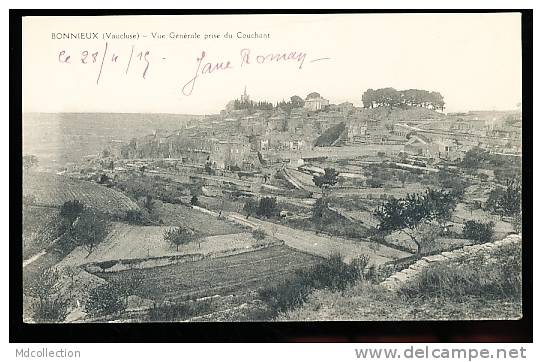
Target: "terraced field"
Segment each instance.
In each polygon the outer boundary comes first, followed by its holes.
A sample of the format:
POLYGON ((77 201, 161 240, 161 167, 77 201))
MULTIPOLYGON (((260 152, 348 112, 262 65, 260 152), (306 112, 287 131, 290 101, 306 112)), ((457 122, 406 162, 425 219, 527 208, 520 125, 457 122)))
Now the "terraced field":
POLYGON ((93 262, 101 262, 114 260, 141 259, 190 254, 201 254, 205 255, 232 250, 243 251, 260 243, 253 238, 251 233, 245 232, 224 235, 208 236, 203 235, 196 240, 186 245, 181 245, 178 249, 165 241, 163 236, 165 231, 171 228, 170 226, 140 226, 114 222, 110 226, 109 234, 103 242, 96 246, 91 255, 82 247, 77 247, 61 261, 60 266, 77 266, 93 262))
POLYGON ((268 286, 289 277, 297 269, 308 267, 318 262, 320 258, 294 250, 284 246, 275 246, 263 250, 226 257, 173 265, 148 269, 137 269, 112 273, 97 273, 98 276, 113 282, 129 278, 133 273, 138 274, 142 277, 143 283, 134 293, 146 298, 153 299, 158 301, 167 300, 171 301, 208 296, 219 294, 243 294, 264 286, 268 286))
POLYGON ((121 214, 131 210, 139 210, 138 206, 127 196, 119 192, 103 186, 90 182, 47 173, 27 173, 23 179, 23 195, 33 195, 36 205, 47 206, 61 206, 65 201, 79 200, 88 206, 98 210, 114 214, 121 214))

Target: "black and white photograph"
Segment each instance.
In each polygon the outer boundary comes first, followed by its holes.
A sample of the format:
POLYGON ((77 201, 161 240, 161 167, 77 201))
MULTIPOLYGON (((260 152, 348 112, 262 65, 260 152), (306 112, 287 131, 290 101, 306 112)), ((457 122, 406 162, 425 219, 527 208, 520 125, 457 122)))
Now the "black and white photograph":
POLYGON ((22 234, 18 246, 22 251, 22 271, 22 320, 24 324, 167 323, 247 322, 516 321, 524 318, 524 244, 533 242, 523 231, 523 166, 522 16, 520 12, 456 13, 203 14, 193 15, 29 16, 22 17, 22 166, 22 234))

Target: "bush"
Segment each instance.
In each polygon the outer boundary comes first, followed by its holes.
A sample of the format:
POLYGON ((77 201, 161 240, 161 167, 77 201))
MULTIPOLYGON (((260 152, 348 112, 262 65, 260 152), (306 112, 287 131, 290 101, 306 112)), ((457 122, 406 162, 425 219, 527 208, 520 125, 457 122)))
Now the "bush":
POLYGON ((405 296, 413 298, 429 298, 441 296, 447 299, 461 299, 467 296, 481 297, 485 299, 496 299, 503 298, 508 299, 521 300, 522 273, 521 260, 521 248, 518 244, 502 246, 492 251, 488 256, 482 256, 455 264, 450 263, 431 266, 423 270, 416 282, 405 285, 399 292, 405 296))
POLYGON ((317 289, 344 290, 354 282, 362 277, 359 267, 363 262, 363 258, 356 264, 347 264, 343 262, 340 255, 336 254, 318 264, 308 269, 297 271, 292 278, 277 285, 260 289, 259 294, 260 299, 265 302, 270 309, 273 316, 275 316, 279 313, 298 306, 305 302, 311 291, 317 289))
POLYGON ((366 182, 367 186, 371 188, 382 188, 384 185, 384 181, 380 179, 376 178, 370 178, 366 180, 366 182))
POLYGON ((125 220, 130 224, 139 225, 144 225, 147 223, 141 210, 130 210, 128 211, 127 211, 125 220))
POLYGON ((33 306, 32 316, 35 322, 63 322, 68 312, 68 301, 61 296, 61 290, 60 275, 57 270, 51 268, 44 270, 33 279, 25 288, 25 292, 36 300, 33 306))
POLYGON ((156 305, 148 311, 148 317, 150 321, 168 321, 168 322, 185 320, 198 315, 209 313, 212 304, 208 301, 191 301, 183 303, 168 304, 156 305))
POLYGON ((472 240, 478 243, 483 243, 488 242, 492 239, 494 232, 494 222, 484 223, 476 221, 471 220, 466 222, 463 229, 463 237, 472 240))
POLYGON ((198 204, 198 197, 195 195, 194 194, 191 198, 190 203, 192 205, 197 206, 198 204))
POLYGON ((266 235, 266 233, 264 229, 258 228, 259 229, 254 229, 252 233, 253 238, 259 241, 265 239, 266 235))

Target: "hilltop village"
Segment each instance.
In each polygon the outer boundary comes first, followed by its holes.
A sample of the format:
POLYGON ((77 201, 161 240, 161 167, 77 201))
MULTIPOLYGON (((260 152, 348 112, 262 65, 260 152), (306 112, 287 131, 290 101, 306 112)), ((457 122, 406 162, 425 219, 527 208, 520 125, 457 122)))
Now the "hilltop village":
POLYGON ((145 137, 131 140, 127 145, 115 150, 106 150, 107 154, 115 155, 116 166, 113 170, 122 171, 128 168, 147 166, 152 168, 151 160, 161 159, 173 165, 188 165, 198 168, 218 171, 259 171, 277 163, 301 166, 305 162, 316 159, 340 159, 384 155, 388 157, 400 154, 422 160, 425 164, 452 163, 460 161, 468 150, 478 147, 492 153, 521 156, 521 113, 491 111, 445 114, 441 112, 439 103, 425 102, 414 105, 403 103, 393 105, 364 102, 366 107, 359 108, 348 102, 333 104, 319 93, 313 91, 304 98, 296 96, 276 104, 251 99, 245 88, 240 97, 229 102, 219 114, 194 119, 175 131, 157 130, 145 137))

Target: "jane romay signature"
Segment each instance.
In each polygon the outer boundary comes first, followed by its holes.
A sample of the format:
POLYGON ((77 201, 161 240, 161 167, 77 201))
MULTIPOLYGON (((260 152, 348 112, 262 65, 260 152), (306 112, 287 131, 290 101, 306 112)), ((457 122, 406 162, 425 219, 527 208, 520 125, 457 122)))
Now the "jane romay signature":
MULTIPOLYGON (((261 64, 287 62, 297 62, 298 65, 298 69, 302 69, 307 57, 307 53, 294 51, 279 53, 272 53, 255 55, 251 54, 251 49, 245 48, 240 50, 240 58, 239 67, 249 66, 253 64, 261 64)), ((186 96, 190 96, 194 90, 196 83, 200 76, 210 75, 219 72, 234 69, 235 67, 231 60, 225 60, 217 62, 207 62, 206 57, 207 55, 205 51, 202 51, 200 56, 196 58, 197 65, 195 71, 194 76, 183 85, 182 90, 182 94, 186 96)), ((315 62, 323 60, 329 60, 329 57, 324 57, 315 59, 308 60, 308 62, 315 62)))

